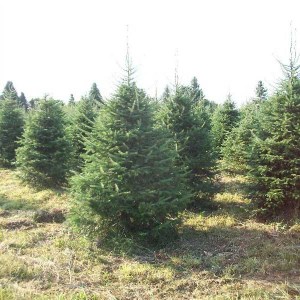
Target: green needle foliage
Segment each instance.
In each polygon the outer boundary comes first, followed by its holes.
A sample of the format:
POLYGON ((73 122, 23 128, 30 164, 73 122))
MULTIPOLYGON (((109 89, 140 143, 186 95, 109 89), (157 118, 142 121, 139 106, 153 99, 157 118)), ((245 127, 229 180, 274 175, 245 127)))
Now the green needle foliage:
POLYGON ((69 142, 66 137, 64 115, 61 102, 51 99, 49 99, 40 100, 37 107, 28 118, 26 124, 24 134, 20 144, 20 148, 17 149, 17 163, 21 178, 26 182, 30 183, 37 186, 54 186, 59 185, 65 182, 68 169, 68 162, 70 150, 69 142))
POLYGON ((214 164, 212 149, 212 140, 210 132, 210 122, 205 103, 201 99, 195 100, 195 95, 194 90, 184 86, 181 86, 176 89, 175 94, 170 97, 166 102, 163 108, 161 117, 163 122, 173 135, 178 146, 178 150, 180 159, 178 160, 179 164, 185 166, 189 171, 189 182, 194 191, 200 194, 207 192, 210 188, 210 181, 209 179, 212 174, 212 168, 214 164))
POLYGON ((83 172, 74 178, 72 182, 72 189, 75 200, 73 211, 73 221, 90 231, 99 230, 106 233, 112 230, 134 232, 152 242, 159 242, 160 237, 164 241, 174 236, 177 213, 184 209, 189 201, 191 194, 185 183, 185 171, 175 166, 177 155, 174 143, 163 129, 155 127, 151 102, 146 96, 144 92, 136 87, 135 83, 129 78, 119 86, 113 99, 104 107, 96 121, 90 142, 86 146, 87 150, 86 161, 83 172))
POLYGON ((191 83, 190 89, 190 93, 192 98, 193 103, 197 103, 202 100, 204 99, 204 95, 203 91, 200 87, 200 86, 196 77, 193 77, 191 83))
POLYGON ((73 94, 70 94, 70 97, 68 103, 69 106, 75 106, 75 99, 73 94))
POLYGON ((25 111, 27 111, 29 106, 26 98, 23 92, 22 91, 18 100, 19 103, 21 107, 23 107, 25 111))
POLYGON ((260 130, 260 120, 262 112, 262 102, 255 99, 245 106, 241 111, 241 119, 237 126, 233 128, 222 145, 221 149, 222 163, 221 163, 223 170, 230 172, 237 173, 246 173, 249 169, 249 160, 251 155, 253 138, 260 130))
POLYGON ((89 99, 96 105, 100 107, 104 104, 104 102, 101 94, 99 88, 98 88, 96 83, 93 83, 91 88, 89 92, 89 99))
POLYGON ((299 214, 300 200, 300 81, 298 72, 299 68, 296 64, 296 60, 292 57, 289 65, 284 67, 286 72, 286 76, 276 94, 265 103, 263 116, 260 120, 261 128, 259 135, 257 135, 254 141, 254 149, 252 157, 252 168, 251 173, 256 186, 255 198, 261 213, 266 216, 275 215, 279 213, 290 212, 290 209, 295 210, 299 214))
POLYGON ((171 94, 169 86, 167 85, 165 88, 161 98, 162 101, 164 102, 168 100, 171 94))
POLYGON ((77 104, 72 116, 71 124, 69 128, 70 135, 72 147, 72 161, 71 165, 74 170, 80 170, 83 164, 83 160, 82 156, 85 152, 85 144, 91 133, 97 113, 96 114, 96 109, 94 103, 90 99, 86 98, 82 98, 77 104))
POLYGON ((228 135, 235 126, 236 126, 239 119, 239 113, 235 106, 235 104, 231 98, 231 95, 229 95, 223 105, 218 106, 218 107, 214 112, 212 118, 212 131, 214 138, 214 144, 216 153, 220 156, 221 154, 221 148, 228 135))
POLYGON ((257 85, 256 90, 256 96, 258 101, 263 101, 267 99, 268 92, 264 85, 262 81, 260 80, 257 85))
POLYGON ((16 154, 15 152, 18 146, 18 141, 21 137, 23 131, 24 121, 24 114, 14 99, 3 99, 0 104, 0 164, 3 166, 10 166, 14 163, 16 154))
POLYGON ((5 86, 1 97, 2 100, 9 99, 15 101, 17 103, 19 103, 19 98, 15 88, 12 81, 8 81, 5 86))

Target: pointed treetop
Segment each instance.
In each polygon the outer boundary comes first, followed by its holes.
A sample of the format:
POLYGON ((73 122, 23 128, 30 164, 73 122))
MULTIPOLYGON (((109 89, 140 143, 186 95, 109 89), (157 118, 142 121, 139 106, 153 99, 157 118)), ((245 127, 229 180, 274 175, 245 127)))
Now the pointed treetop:
POLYGON ((294 40, 294 36, 296 35, 296 31, 294 34, 292 30, 291 31, 290 51, 290 53, 289 64, 283 64, 283 63, 279 61, 280 64, 284 74, 285 74, 285 77, 293 83, 294 81, 294 79, 299 78, 300 72, 300 65, 298 64, 299 56, 297 53, 296 46, 296 40, 294 40))
POLYGON ((27 111, 29 106, 28 103, 28 102, 23 92, 21 92, 20 97, 18 99, 19 104, 26 110, 24 111, 27 111))
POLYGON ((18 101, 18 95, 12 81, 8 81, 5 86, 3 92, 1 99, 8 99, 18 101))
POLYGON ((190 89, 191 87, 191 94, 193 102, 194 103, 196 103, 203 99, 204 99, 204 94, 202 89, 200 87, 197 78, 194 76, 192 79, 190 89))
POLYGON ((70 94, 70 98, 68 104, 69 105, 73 106, 74 104, 75 106, 75 100, 73 94, 70 94))
POLYGON ((256 96, 258 99, 259 100, 265 100, 267 99, 267 95, 268 91, 267 90, 264 86, 263 82, 260 80, 257 85, 256 90, 256 96))
POLYGON ((178 53, 178 49, 176 49, 175 54, 175 88, 176 92, 179 86, 179 77, 178 72, 179 64, 178 53))
POLYGON ((93 83, 89 93, 89 99, 94 102, 100 104, 104 104, 104 102, 99 89, 98 88, 96 83, 93 83))
POLYGON ((127 32, 126 37, 126 53, 125 62, 125 66, 123 69, 124 73, 125 71, 125 76, 122 81, 122 82, 127 84, 129 86, 133 81, 133 76, 135 72, 135 68, 133 66, 132 60, 130 55, 129 40, 129 27, 127 24, 126 28, 127 32))
POLYGON ((238 115, 238 111, 236 107, 236 105, 232 98, 232 95, 229 93, 226 100, 225 101, 222 107, 222 110, 226 113, 228 113, 233 116, 232 117, 234 120, 237 119, 238 115))
POLYGON ((163 94, 162 95, 162 101, 165 101, 169 99, 171 94, 170 90, 168 85, 167 85, 164 90, 163 94))
POLYGON ((199 84, 197 78, 194 76, 191 81, 191 87, 194 89, 199 89, 199 84))
POLYGON ((234 101, 232 99, 232 94, 229 92, 225 101, 225 103, 234 103, 234 101))

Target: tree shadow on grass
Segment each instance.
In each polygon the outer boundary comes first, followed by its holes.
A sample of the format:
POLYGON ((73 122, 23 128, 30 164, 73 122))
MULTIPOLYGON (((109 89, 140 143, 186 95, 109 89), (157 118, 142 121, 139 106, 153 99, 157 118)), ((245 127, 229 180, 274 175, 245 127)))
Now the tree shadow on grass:
POLYGON ((0 195, 0 209, 7 211, 18 210, 24 210, 24 211, 28 210, 32 210, 37 208, 36 205, 33 204, 24 199, 10 199, 2 195, 0 195))
POLYGON ((217 226, 204 230, 187 226, 184 226, 182 230, 181 241, 174 250, 177 255, 200 258, 201 263, 198 269, 208 271, 218 276, 223 276, 227 274, 233 277, 249 277, 254 279, 260 276, 265 279, 283 280, 289 277, 295 277, 295 271, 300 276, 300 270, 296 266, 300 264, 300 249, 296 247, 289 247, 300 240, 300 233, 289 234, 287 231, 277 232, 272 231, 268 228, 246 228, 243 224, 232 226, 217 226), (279 275, 276 278, 275 274, 279 275))
POLYGON ((267 281, 283 281, 287 279, 294 280, 300 276, 300 269, 296 266, 300 266, 300 249, 297 245, 293 246, 296 240, 300 241, 300 233, 291 235, 284 232, 274 234, 266 230, 254 229, 249 229, 242 226, 223 227, 219 226, 210 228, 206 230, 191 227, 184 225, 181 229, 180 238, 175 243, 171 244, 160 250, 153 251, 152 256, 148 253, 147 257, 140 256, 132 257, 132 259, 138 262, 149 262, 158 267, 164 266, 172 269, 177 277, 185 277, 192 272, 208 272, 211 276, 237 278, 241 279, 246 278, 255 279, 260 278, 267 281))

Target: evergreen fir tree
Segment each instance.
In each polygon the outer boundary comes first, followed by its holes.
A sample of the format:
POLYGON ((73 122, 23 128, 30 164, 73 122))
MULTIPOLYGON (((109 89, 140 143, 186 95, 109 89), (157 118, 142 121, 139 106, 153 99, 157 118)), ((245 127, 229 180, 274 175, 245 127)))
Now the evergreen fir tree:
POLYGON ((214 139, 214 143, 216 152, 220 155, 221 147, 228 135, 231 131, 236 125, 238 121, 239 117, 239 113, 235 106, 235 104, 231 98, 230 93, 223 105, 219 105, 215 111, 212 117, 212 131, 214 139))
POLYGON ((96 83, 93 83, 89 93, 89 99, 93 102, 98 105, 103 105, 104 103, 104 102, 99 89, 98 88, 96 83))
POLYGON ((168 85, 167 85, 164 90, 163 95, 162 93, 162 98, 161 98, 163 102, 167 101, 170 97, 171 93, 168 85))
POLYGON ((19 104, 25 109, 26 112, 28 109, 29 105, 25 96, 23 92, 22 91, 18 100, 19 104))
POLYGON ((73 106, 75 105, 75 100, 73 94, 71 94, 70 97, 68 104, 68 105, 73 106))
POLYGON ((259 132, 260 128, 261 108, 261 104, 258 103, 254 100, 241 109, 241 117, 239 122, 236 127, 233 128, 223 143, 221 148, 222 164, 223 169, 227 171, 238 173, 246 173, 249 169, 249 161, 251 154, 253 141, 253 137, 259 132))
POLYGON ((196 77, 193 77, 192 79, 190 89, 191 87, 191 95, 193 103, 196 103, 204 99, 204 96, 203 91, 200 87, 198 81, 196 77))
POLYGON ((161 128, 154 128, 153 113, 150 101, 142 90, 138 89, 130 77, 132 69, 128 69, 128 75, 124 81, 118 88, 114 98, 104 107, 96 121, 92 136, 87 146, 87 153, 83 173, 77 176, 73 180, 72 188, 76 203, 73 210, 74 220, 83 226, 91 224, 105 230, 116 228, 145 235, 150 240, 155 240, 169 238, 174 229, 173 223, 178 212, 184 209, 189 200, 191 195, 185 184, 185 173, 174 164, 177 156, 173 140, 168 137, 166 131, 161 128))
POLYGON ((68 162, 70 150, 69 142, 66 137, 64 118, 64 114, 62 110, 62 102, 51 99, 49 100, 39 100, 39 104, 27 119, 24 134, 17 152, 17 165, 23 180, 37 186, 53 186, 61 184, 65 182, 68 169, 68 162))
POLYGON ((19 98, 15 88, 12 81, 8 81, 5 86, 1 97, 2 100, 6 99, 8 100, 12 100, 16 102, 17 103, 19 103, 19 98))
POLYGON ((40 100, 39 98, 32 98, 29 102, 29 109, 33 110, 34 109, 35 109, 37 105, 40 100))
POLYGON ((260 119, 260 132, 255 137, 252 158, 252 165, 251 174, 256 186, 255 198, 261 213, 268 216, 289 211, 292 207, 298 215, 299 214, 300 202, 300 87, 299 70, 300 66, 296 65, 296 57, 291 54, 290 65, 284 66, 285 74, 285 78, 275 95, 265 102, 263 118, 260 119))
POLYGON ((15 100, 5 99, 0 102, 0 165, 5 166, 10 166, 14 163, 16 154, 15 152, 18 146, 18 141, 21 136, 23 131, 24 119, 23 113, 22 112, 15 100))
POLYGON ((95 108, 93 104, 90 100, 86 98, 82 98, 76 106, 75 111, 73 114, 71 123, 69 129, 70 129, 70 133, 72 148, 72 154, 73 158, 72 165, 75 170, 80 170, 82 166, 83 162, 82 154, 86 153, 85 149, 85 145, 92 130, 96 116, 95 108))
POLYGON ((264 86, 263 82, 261 81, 259 81, 256 88, 256 96, 258 100, 262 101, 267 99, 267 95, 268 91, 267 90, 264 86))
POLYGON ((173 134, 177 144, 180 157, 181 163, 186 166, 190 172, 190 182, 195 190, 200 191, 211 174, 211 169, 213 165, 212 147, 210 131, 210 122, 209 117, 202 102, 195 104, 194 99, 190 94, 190 92, 188 88, 184 86, 178 86, 175 93, 166 104, 166 108, 163 113, 162 119, 165 124, 173 134))

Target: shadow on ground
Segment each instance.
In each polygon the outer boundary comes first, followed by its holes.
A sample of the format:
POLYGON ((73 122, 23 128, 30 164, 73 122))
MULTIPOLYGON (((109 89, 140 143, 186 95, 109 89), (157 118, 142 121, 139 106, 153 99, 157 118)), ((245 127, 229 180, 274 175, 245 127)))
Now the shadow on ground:
POLYGON ((27 200, 23 199, 9 199, 3 195, 0 194, 0 209, 9 211, 14 210, 32 210, 36 208, 36 207, 33 203, 29 203, 27 200))

